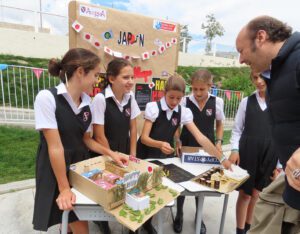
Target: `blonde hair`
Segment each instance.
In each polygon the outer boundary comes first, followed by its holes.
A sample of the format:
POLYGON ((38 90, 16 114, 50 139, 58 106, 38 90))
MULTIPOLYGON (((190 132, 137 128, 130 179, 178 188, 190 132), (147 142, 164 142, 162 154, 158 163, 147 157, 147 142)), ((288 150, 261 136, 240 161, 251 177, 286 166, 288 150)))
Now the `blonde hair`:
POLYGON ((165 85, 165 92, 171 91, 172 90, 179 91, 183 93, 185 93, 185 80, 180 76, 176 74, 174 75, 172 75, 167 81, 165 85))
POLYGON ((195 81, 200 81, 207 84, 212 84, 213 80, 213 77, 211 73, 207 70, 203 70, 205 69, 201 70, 197 70, 196 73, 195 71, 191 77, 191 84, 195 81))

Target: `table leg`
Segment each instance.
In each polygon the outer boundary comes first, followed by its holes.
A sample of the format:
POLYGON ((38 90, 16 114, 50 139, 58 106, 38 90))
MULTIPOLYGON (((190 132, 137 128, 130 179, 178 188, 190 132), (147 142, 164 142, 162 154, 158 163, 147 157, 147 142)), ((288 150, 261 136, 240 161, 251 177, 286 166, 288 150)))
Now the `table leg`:
POLYGON ((202 218, 202 213, 204 200, 204 196, 202 194, 197 197, 198 201, 197 213, 196 226, 196 234, 199 234, 200 233, 202 218))
POLYGON ((221 221, 220 225, 219 234, 223 234, 224 230, 224 226, 226 214, 228 202, 229 194, 224 194, 224 198, 223 207, 221 221))
POLYGON ((163 219, 162 215, 163 217, 162 213, 162 210, 158 212, 157 215, 158 222, 156 223, 158 223, 158 227, 157 234, 163 234, 163 219))
POLYGON ((71 211, 67 210, 66 210, 63 212, 62 219, 61 234, 67 234, 68 224, 68 220, 69 212, 71 211))

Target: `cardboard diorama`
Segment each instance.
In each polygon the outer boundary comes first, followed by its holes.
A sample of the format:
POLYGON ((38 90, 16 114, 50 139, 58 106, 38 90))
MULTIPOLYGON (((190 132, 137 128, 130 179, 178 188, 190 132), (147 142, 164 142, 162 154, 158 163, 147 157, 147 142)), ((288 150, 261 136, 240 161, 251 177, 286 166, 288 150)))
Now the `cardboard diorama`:
MULTIPOLYGON (((161 95, 161 81, 165 80, 176 71, 178 58, 180 28, 179 24, 170 21, 153 18, 96 5, 87 4, 75 1, 71 1, 69 5, 69 44, 70 48, 79 47, 89 49, 96 53, 101 59, 102 66, 101 71, 105 74, 107 65, 113 58, 124 58, 130 60, 134 68, 134 76, 137 86, 140 84, 147 84, 138 87, 137 103, 142 107, 149 99, 153 100, 161 95)), ((101 85, 99 84, 91 95, 91 97, 101 91, 101 85)))
POLYGON ((130 229, 134 231, 140 227, 145 221, 151 217, 166 205, 175 199, 179 195, 178 191, 163 185, 162 182, 163 173, 162 168, 154 164, 129 156, 129 164, 125 167, 120 167, 107 156, 101 156, 79 162, 70 166, 69 179, 71 186, 95 202, 104 207, 106 211, 115 216, 118 221, 130 229))

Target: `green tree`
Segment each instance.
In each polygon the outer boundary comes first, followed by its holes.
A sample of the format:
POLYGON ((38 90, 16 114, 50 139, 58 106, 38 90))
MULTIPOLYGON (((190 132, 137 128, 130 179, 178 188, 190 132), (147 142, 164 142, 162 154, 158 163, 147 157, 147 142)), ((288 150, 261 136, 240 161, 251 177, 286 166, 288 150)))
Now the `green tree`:
POLYGON ((180 51, 186 53, 188 50, 188 45, 191 40, 192 40, 192 36, 189 34, 188 25, 181 25, 180 28, 180 51))
POLYGON ((217 21, 214 15, 215 14, 210 14, 206 16, 206 24, 202 23, 201 28, 206 31, 205 32, 206 46, 205 50, 206 54, 209 54, 211 51, 212 44, 212 40, 217 36, 223 36, 225 31, 225 30, 221 24, 217 21))

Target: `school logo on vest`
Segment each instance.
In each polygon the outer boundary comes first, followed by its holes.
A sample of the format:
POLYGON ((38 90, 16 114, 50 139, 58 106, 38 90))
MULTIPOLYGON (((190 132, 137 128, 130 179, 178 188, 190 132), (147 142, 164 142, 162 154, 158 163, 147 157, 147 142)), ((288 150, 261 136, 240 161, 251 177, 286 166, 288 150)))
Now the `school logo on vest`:
POLYGON ((176 118, 172 118, 171 122, 172 120, 172 126, 176 126, 178 122, 178 119, 176 118))
POLYGON ((84 112, 83 115, 83 121, 86 122, 89 118, 90 113, 88 112, 84 112))
POLYGON ((212 116, 212 109, 206 109, 206 115, 208 116, 212 116))
POLYGON ((131 115, 131 108, 126 108, 124 112, 125 112, 125 116, 128 117, 132 116, 131 115))

